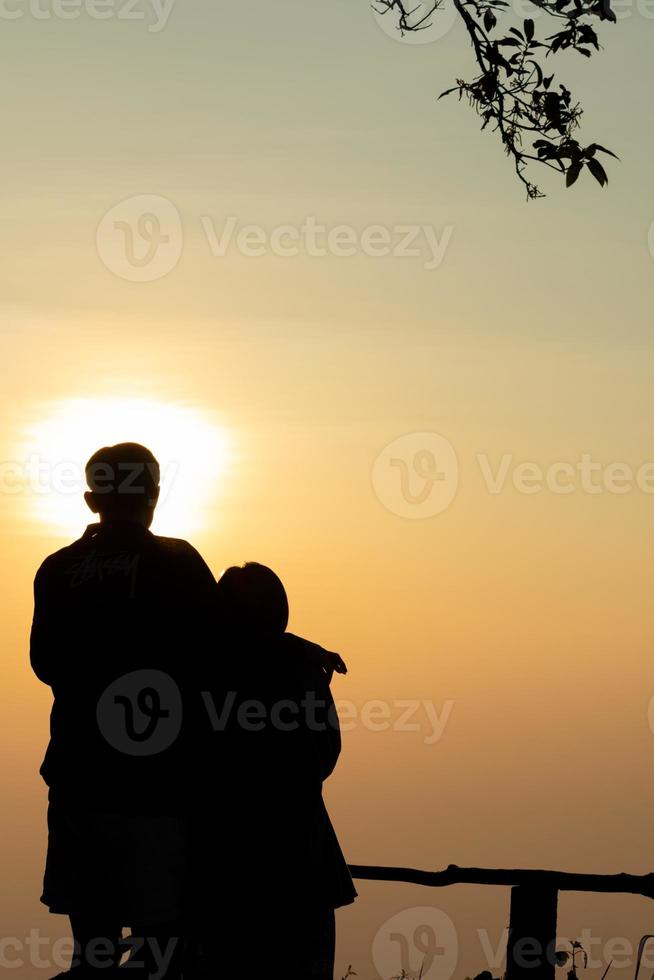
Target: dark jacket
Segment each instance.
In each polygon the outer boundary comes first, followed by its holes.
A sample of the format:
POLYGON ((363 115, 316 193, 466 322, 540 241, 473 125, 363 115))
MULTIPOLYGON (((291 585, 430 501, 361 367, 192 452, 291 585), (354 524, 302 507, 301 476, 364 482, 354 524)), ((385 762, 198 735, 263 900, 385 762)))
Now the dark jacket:
POLYGON ((212 675, 205 684, 214 705, 213 725, 204 735, 202 752, 196 753, 203 770, 194 781, 199 790, 196 865, 199 902, 209 910, 220 895, 232 894, 236 907, 255 899, 269 909, 313 902, 335 907, 353 902, 356 893, 322 798, 323 781, 332 773, 341 750, 340 730, 332 696, 324 671, 308 661, 301 640, 287 634, 274 640, 225 638, 212 675), (219 716, 221 728, 214 730, 219 716))
POLYGON ((179 813, 186 805, 184 703, 209 630, 216 581, 198 552, 184 540, 156 536, 141 526, 127 522, 90 525, 80 540, 48 557, 37 573, 34 586, 35 606, 31 638, 31 664, 38 677, 52 688, 51 736, 41 773, 52 794, 96 809, 123 812, 179 813))

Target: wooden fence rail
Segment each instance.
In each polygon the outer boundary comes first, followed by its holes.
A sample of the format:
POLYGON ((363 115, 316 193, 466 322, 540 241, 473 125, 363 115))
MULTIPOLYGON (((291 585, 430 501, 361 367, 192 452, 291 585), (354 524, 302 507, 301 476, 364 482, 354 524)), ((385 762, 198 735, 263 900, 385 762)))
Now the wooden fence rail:
POLYGON ((642 875, 618 874, 611 875, 597 874, 582 874, 542 870, 465 868, 452 865, 441 871, 424 871, 408 868, 358 865, 349 865, 353 877, 359 879, 404 882, 433 887, 442 887, 460 884, 492 885, 513 887, 525 885, 555 888, 555 890, 637 894, 654 899, 654 872, 642 875))
POLYGON ((554 980, 556 963, 555 956, 558 891, 577 891, 607 893, 630 893, 654 899, 654 872, 642 875, 618 874, 580 874, 542 870, 464 868, 452 865, 441 871, 425 871, 409 868, 356 865, 349 865, 353 877, 360 880, 403 882, 431 887, 444 887, 461 884, 505 886, 511 888, 509 932, 507 951, 507 980, 554 980))

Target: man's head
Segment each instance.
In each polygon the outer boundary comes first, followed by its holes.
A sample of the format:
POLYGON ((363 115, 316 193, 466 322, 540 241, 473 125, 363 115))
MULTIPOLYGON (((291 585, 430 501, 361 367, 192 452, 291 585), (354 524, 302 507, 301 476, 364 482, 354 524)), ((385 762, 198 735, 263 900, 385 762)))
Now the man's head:
POLYGON ((287 594, 279 577, 269 567, 253 562, 249 562, 242 566, 233 566, 227 569, 220 578, 217 585, 219 611, 224 623, 239 631, 267 636, 283 634, 288 626, 289 610, 287 594))
POLYGON ((160 468, 155 456, 144 446, 134 443, 124 443, 100 449, 90 458, 85 468, 86 478, 89 489, 85 494, 85 500, 92 512, 100 515, 101 520, 121 520, 139 523, 146 527, 150 526, 159 494, 160 468))

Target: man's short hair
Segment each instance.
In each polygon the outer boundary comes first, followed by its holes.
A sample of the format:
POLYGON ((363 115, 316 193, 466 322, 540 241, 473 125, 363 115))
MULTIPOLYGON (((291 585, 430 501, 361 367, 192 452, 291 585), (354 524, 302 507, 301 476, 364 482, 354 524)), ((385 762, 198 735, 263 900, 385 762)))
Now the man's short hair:
POLYGON ((100 498, 105 498, 108 506, 137 504, 145 499, 150 503, 154 503, 160 480, 160 469, 158 461, 149 449, 137 443, 123 443, 101 448, 92 455, 85 467, 85 474, 89 489, 100 498))

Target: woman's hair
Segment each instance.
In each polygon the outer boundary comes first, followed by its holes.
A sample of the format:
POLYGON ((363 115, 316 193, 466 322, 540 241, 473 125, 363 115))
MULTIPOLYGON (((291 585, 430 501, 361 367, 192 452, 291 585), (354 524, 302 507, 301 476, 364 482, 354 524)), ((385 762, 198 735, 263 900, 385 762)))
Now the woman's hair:
POLYGON ((217 584, 219 612, 225 623, 237 630, 269 634, 284 633, 288 625, 289 611, 288 598, 284 587, 278 576, 268 567, 255 562, 248 562, 241 566, 232 566, 223 573, 217 584))

